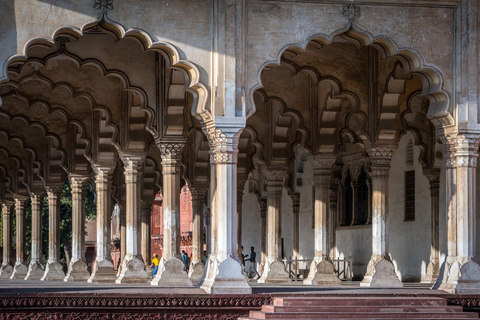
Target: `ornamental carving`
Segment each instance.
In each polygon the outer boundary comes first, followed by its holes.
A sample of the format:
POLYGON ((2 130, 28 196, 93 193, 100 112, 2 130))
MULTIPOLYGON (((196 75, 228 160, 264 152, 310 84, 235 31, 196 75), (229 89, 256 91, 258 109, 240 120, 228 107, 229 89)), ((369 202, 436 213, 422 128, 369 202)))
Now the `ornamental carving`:
POLYGON ((183 151, 185 144, 183 143, 160 143, 158 144, 157 144, 162 158, 162 162, 165 160, 175 160, 180 161, 182 158, 183 151))
POLYGON ((113 4, 113 0, 95 0, 94 7, 96 9, 100 9, 101 13, 105 15, 107 14, 108 10, 113 10, 114 8, 113 4))
POLYGON ((347 16, 348 18, 349 23, 352 24, 354 23, 356 18, 360 17, 361 14, 360 7, 355 5, 352 3, 350 3, 350 4, 342 6, 342 15, 347 16))
POLYGON ((213 164, 236 164, 238 161, 238 151, 236 152, 226 152, 212 151, 210 157, 210 163, 213 164))
POLYGON ((391 160, 393 153, 396 149, 392 147, 387 147, 375 146, 377 147, 372 147, 367 150, 368 153, 372 159, 380 159, 391 160))
POLYGON ((74 175, 70 175, 69 178, 72 191, 73 192, 81 192, 84 187, 86 186, 86 182, 88 178, 89 177, 84 176, 74 175))

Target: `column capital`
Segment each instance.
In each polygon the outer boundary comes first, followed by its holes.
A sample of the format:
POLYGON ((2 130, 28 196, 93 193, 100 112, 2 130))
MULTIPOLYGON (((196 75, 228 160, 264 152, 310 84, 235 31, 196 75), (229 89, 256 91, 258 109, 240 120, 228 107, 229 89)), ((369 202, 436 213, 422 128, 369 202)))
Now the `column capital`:
POLYGON ((190 191, 190 192, 192 196, 192 201, 198 200, 199 201, 204 201, 209 189, 207 186, 191 186, 190 191))
POLYGON ((86 181, 88 180, 88 177, 83 175, 75 174, 69 174, 69 178, 72 191, 73 192, 83 190, 83 189, 86 185, 86 181))
POLYGON ((112 175, 115 168, 114 166, 105 165, 99 164, 93 164, 91 165, 93 170, 94 171, 96 180, 99 179, 106 179, 110 180, 112 179, 112 175))
POLYGON ((336 160, 335 155, 321 156, 323 157, 316 156, 311 158, 310 162, 312 163, 314 174, 314 178, 315 186, 319 187, 322 186, 329 187, 331 178, 332 168, 336 160))
POLYGON ((12 208, 14 203, 10 201, 5 201, 3 202, 2 203, 2 214, 5 215, 11 215, 11 208, 12 208))
POLYGON ((476 134, 459 134, 456 136, 455 151, 456 163, 457 167, 476 167, 477 163, 479 147, 480 139, 480 135, 476 134))
POLYGON ((125 170, 137 170, 142 166, 147 154, 142 152, 134 153, 130 153, 120 152, 119 156, 124 166, 125 170))
POLYGON ((266 218, 268 206, 267 208, 267 200, 265 199, 259 199, 260 211, 261 218, 266 218))
POLYGON ((372 170, 371 177, 374 178, 388 178, 390 168, 390 164, 393 154, 397 147, 396 145, 384 144, 378 145, 374 145, 370 144, 365 147, 370 157, 371 163, 371 172, 372 170))
POLYGON ((239 138, 243 129, 239 127, 230 127, 222 128, 214 127, 210 127, 203 130, 208 140, 210 148, 210 160, 212 164, 236 164, 238 161, 238 148, 239 138))
POLYGON ((55 195, 59 197, 64 187, 64 184, 59 185, 61 184, 55 185, 57 184, 51 184, 53 185, 49 185, 45 186, 46 192, 47 192, 47 196, 51 197, 51 196, 55 195))
POLYGON ((300 194, 298 193, 291 193, 290 196, 292 200, 292 206, 293 214, 299 214, 300 206, 300 194))
POLYGON ((14 198, 15 204, 16 207, 20 206, 24 206, 26 201, 30 198, 28 196, 16 195, 15 196, 15 200, 14 198))
POLYGON ((268 193, 281 193, 283 189, 284 184, 284 180, 287 173, 287 169, 286 168, 278 167, 263 167, 262 170, 263 173, 265 178, 265 185, 268 193))

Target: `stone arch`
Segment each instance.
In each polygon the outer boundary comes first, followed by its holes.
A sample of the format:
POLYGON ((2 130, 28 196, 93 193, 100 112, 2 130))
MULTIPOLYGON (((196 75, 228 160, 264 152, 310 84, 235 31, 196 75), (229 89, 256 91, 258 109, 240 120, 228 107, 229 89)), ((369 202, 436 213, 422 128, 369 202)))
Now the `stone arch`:
POLYGON ((263 87, 261 76, 263 70, 281 65, 282 56, 287 50, 298 53, 305 52, 309 44, 312 43, 318 47, 326 46, 331 44, 335 36, 340 36, 358 46, 371 46, 378 51, 382 59, 393 56, 399 60, 403 67, 406 73, 411 73, 417 75, 422 81, 422 95, 426 96, 430 103, 428 115, 432 122, 437 126, 454 124, 454 119, 449 107, 450 99, 448 93, 442 89, 443 79, 442 72, 435 67, 427 64, 420 53, 413 49, 399 48, 393 40, 383 36, 375 36, 370 34, 364 30, 356 30, 356 27, 349 24, 344 28, 333 32, 329 35, 321 34, 315 34, 310 36, 302 43, 296 43, 288 44, 280 49, 275 60, 266 62, 259 68, 256 79, 257 83, 249 90, 249 99, 251 107, 247 112, 247 117, 249 117, 254 113, 256 109, 252 94, 263 87))
MULTIPOLYGON (((32 46, 39 45, 51 47, 55 44, 55 39, 62 37, 66 37, 78 39, 90 30, 98 26, 108 31, 111 36, 117 41, 123 39, 131 39, 138 43, 143 51, 156 51, 163 55, 169 63, 169 67, 177 69, 183 73, 187 81, 186 90, 192 94, 194 98, 192 113, 202 121, 213 121, 213 116, 207 107, 208 89, 200 80, 200 71, 194 63, 188 60, 182 55, 181 51, 171 44, 164 42, 157 41, 146 32, 140 29, 126 29, 121 25, 108 19, 107 17, 103 16, 100 20, 96 20, 85 24, 80 28, 72 27, 64 27, 56 30, 51 37, 43 38, 35 38, 27 42, 24 47, 22 54, 16 54, 7 59, 1 69, 0 74, 0 83, 8 80, 7 69, 9 64, 24 62, 27 58, 27 52, 32 46)), ((0 98, 0 107, 2 102, 0 98)))

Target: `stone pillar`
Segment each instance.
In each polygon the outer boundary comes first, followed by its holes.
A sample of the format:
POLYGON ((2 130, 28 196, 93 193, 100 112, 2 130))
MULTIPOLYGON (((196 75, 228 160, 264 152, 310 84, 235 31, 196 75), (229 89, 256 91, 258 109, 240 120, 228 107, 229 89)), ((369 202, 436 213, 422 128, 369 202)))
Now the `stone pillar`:
POLYGON ((292 193, 291 196, 292 200, 293 220, 293 254, 292 258, 298 258, 299 256, 299 232, 300 228, 299 223, 300 199, 300 194, 296 193, 292 193))
POLYGON ((458 134, 458 135, 444 139, 444 144, 446 143, 447 170, 446 185, 447 193, 456 193, 456 198, 447 198, 448 218, 447 228, 448 252, 443 279, 439 289, 454 293, 478 293, 480 289, 480 266, 476 261, 476 172, 479 144, 479 138, 477 134, 458 134), (456 177, 454 177, 452 170, 456 170, 456 177), (455 204, 450 203, 455 200, 455 204))
POLYGON ((181 234, 180 229, 180 202, 181 184, 180 186, 181 175, 180 168, 184 143, 170 143, 160 142, 157 145, 160 150, 162 161, 163 189, 163 252, 158 272, 151 284, 160 286, 171 287, 191 287, 192 283, 184 269, 184 265, 180 257, 181 234))
POLYGON ((88 273, 85 257, 85 190, 87 178, 86 176, 75 174, 71 174, 69 175, 72 198, 72 255, 64 281, 86 281, 90 276, 89 271, 88 273))
POLYGON ((331 190, 330 191, 330 200, 329 204, 330 206, 328 222, 328 232, 327 245, 330 259, 335 259, 336 255, 336 224, 337 218, 336 220, 337 214, 337 193, 331 190))
POLYGON ((200 187, 192 186, 190 189, 192 196, 193 221, 192 240, 192 257, 189 274, 190 279, 194 283, 199 283, 203 275, 205 266, 202 260, 204 253, 203 254, 204 242, 204 204, 208 189, 207 187, 200 187))
POLYGON ((309 276, 302 282, 307 285, 340 285, 341 282, 337 276, 333 265, 328 256, 327 240, 328 238, 328 228, 327 219, 329 211, 330 185, 332 167, 335 161, 335 155, 331 157, 313 160, 315 191, 314 216, 314 258, 311 263, 309 276))
POLYGON ((427 267, 426 274, 422 276, 421 283, 426 283, 435 284, 439 275, 439 178, 438 174, 434 174, 429 177, 430 184, 431 198, 431 248, 430 261, 427 267))
POLYGON ((359 185, 356 180, 351 182, 352 194, 352 220, 350 224, 352 226, 358 224, 358 214, 357 210, 358 204, 358 191, 359 185))
POLYGON ((141 254, 146 266, 146 270, 149 277, 151 279, 152 269, 150 266, 151 252, 151 216, 153 199, 143 199, 141 206, 141 254))
POLYGON ((0 278, 10 278, 13 272, 13 265, 11 259, 12 251, 11 253, 12 243, 12 232, 11 209, 14 203, 7 202, 3 202, 2 205, 3 229, 3 261, 0 270, 0 278))
POLYGON ((120 263, 118 264, 117 277, 121 275, 122 262, 124 261, 126 252, 126 209, 125 202, 123 199, 122 204, 118 204, 119 209, 120 223, 120 263))
POLYGON ((367 215, 368 213, 366 225, 367 224, 371 224, 372 222, 372 200, 373 196, 372 191, 372 184, 371 180, 367 179, 368 197, 368 210, 367 215))
POLYGON ((265 182, 267 193, 267 252, 266 263, 262 274, 257 283, 290 283, 291 281, 288 274, 285 270, 285 266, 281 260, 281 216, 282 194, 285 176, 287 171, 283 169, 264 168, 264 172, 266 181, 265 182))
POLYGON ((388 211, 388 181, 391 157, 395 149, 394 147, 371 147, 368 151, 371 158, 371 171, 373 199, 372 200, 372 257, 368 264, 366 274, 360 285, 367 287, 403 287, 402 283, 398 278, 395 268, 388 253, 387 240, 387 229, 386 231, 388 211))
POLYGON ((28 271, 28 267, 25 260, 25 233, 26 229, 25 220, 25 203, 28 198, 26 197, 16 197, 15 200, 16 224, 16 260, 11 278, 12 279, 24 279, 26 276, 28 271))
POLYGON ((267 203, 266 199, 260 199, 259 202, 260 206, 261 226, 261 253, 259 271, 258 269, 259 274, 263 274, 263 272, 265 268, 267 253, 267 248, 266 250, 267 242, 267 203))
POLYGON ((242 239, 243 230, 242 229, 242 210, 243 198, 243 194, 245 185, 248 179, 248 176, 238 176, 237 179, 237 184, 238 188, 237 193, 237 222, 236 220, 237 228, 237 247, 238 251, 237 253, 240 258, 241 253, 242 239))
POLYGON ((42 262, 42 212, 43 198, 44 194, 40 193, 32 193, 30 197, 31 201, 32 220, 31 229, 31 259, 29 265, 27 274, 24 280, 40 280, 44 274, 45 271, 42 262))
POLYGON ((120 157, 124 165, 124 171, 126 190, 126 247, 125 256, 122 262, 120 274, 116 280, 116 284, 125 283, 147 283, 149 279, 145 268, 145 264, 141 257, 140 250, 140 232, 139 228, 140 214, 140 182, 142 165, 146 155, 144 154, 137 154, 133 155, 121 154, 120 157))
POLYGON ((96 253, 96 257, 95 264, 92 269, 92 273, 87 282, 91 283, 95 282, 114 283, 116 279, 116 275, 114 269, 114 265, 111 256, 111 225, 112 203, 112 175, 114 168, 106 166, 93 166, 95 173, 96 197, 97 201, 96 212, 96 226, 97 230, 96 253))
POLYGON ((238 139, 241 133, 241 128, 225 126, 225 131, 213 127, 205 130, 210 146, 210 160, 215 172, 211 175, 216 179, 213 184, 211 209, 212 241, 212 250, 203 281, 200 285, 207 293, 216 294, 250 294, 251 290, 244 276, 241 263, 238 259, 236 215, 237 211, 237 183, 238 139))
POLYGON ((49 239, 48 243, 49 247, 49 255, 44 274, 41 280, 44 281, 56 280, 60 281, 64 279, 65 275, 62 264, 60 262, 60 199, 63 188, 63 184, 61 185, 51 185, 46 187, 49 210, 49 239))

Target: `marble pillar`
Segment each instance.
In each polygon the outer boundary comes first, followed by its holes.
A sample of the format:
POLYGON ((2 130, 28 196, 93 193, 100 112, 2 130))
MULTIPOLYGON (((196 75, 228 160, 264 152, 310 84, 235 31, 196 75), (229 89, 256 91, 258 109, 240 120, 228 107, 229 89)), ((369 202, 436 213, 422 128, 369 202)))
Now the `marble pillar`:
POLYGON ((90 276, 87 267, 85 256, 85 191, 86 183, 88 178, 86 176, 75 174, 70 174, 69 176, 72 198, 72 255, 64 281, 68 282, 71 281, 86 281, 90 276))
POLYGON ((205 266, 203 262, 204 250, 204 204, 208 189, 207 187, 192 186, 190 189, 192 196, 193 221, 192 240, 192 256, 189 274, 192 283, 196 284, 200 282, 203 275, 205 266))
POLYGON ((421 283, 435 284, 439 275, 440 264, 439 257, 439 183, 439 178, 438 174, 436 175, 431 175, 429 178, 430 183, 431 203, 431 246, 430 261, 427 267, 426 274, 422 276, 421 283))
POLYGON ((329 238, 328 233, 328 228, 327 219, 329 212, 330 184, 332 168, 335 161, 335 156, 325 158, 315 159, 313 161, 315 190, 314 217, 314 258, 311 263, 308 277, 302 282, 307 285, 340 285, 341 283, 336 273, 333 265, 328 256, 327 239, 329 238))
POLYGON ((242 236, 243 232, 242 227, 242 215, 243 194, 245 185, 248 179, 248 176, 240 175, 238 175, 237 178, 237 216, 236 215, 237 221, 236 220, 237 228, 237 244, 238 253, 239 258, 242 253, 241 254, 242 240, 242 236))
POLYGON ((124 261, 126 252, 126 211, 125 200, 123 200, 123 203, 118 205, 119 209, 120 223, 120 260, 118 264, 117 271, 117 277, 121 275, 122 262, 124 261))
POLYGON ((336 258, 336 233, 337 213, 337 209, 338 205, 337 198, 337 192, 330 190, 330 195, 329 208, 330 206, 328 221, 328 236, 327 240, 328 254, 331 260, 336 258))
POLYGON ((151 263, 150 264, 151 258, 151 215, 152 209, 153 199, 149 199, 143 198, 141 206, 141 227, 140 225, 141 233, 141 254, 146 266, 146 271, 150 279, 151 278, 152 272, 152 268, 150 267, 151 263))
POLYGON ((12 216, 11 211, 13 205, 13 201, 12 203, 5 201, 2 204, 3 231, 3 260, 2 264, 0 268, 0 278, 10 278, 13 272, 12 253, 11 248, 12 250, 12 219, 11 221, 12 216))
POLYGON ((260 265, 258 269, 259 274, 263 274, 266 262, 267 252, 266 245, 267 247, 267 200, 265 199, 259 199, 260 208, 261 228, 261 246, 260 265))
POLYGON ((121 268, 120 273, 115 282, 118 284, 123 283, 146 283, 150 280, 146 271, 144 262, 142 259, 140 251, 140 232, 139 227, 141 202, 140 201, 140 178, 143 162, 146 156, 146 154, 136 153, 134 154, 121 154, 120 157, 124 165, 124 171, 126 190, 126 222, 125 226, 126 232, 126 250, 124 259, 121 264, 121 268))
POLYGON ((16 226, 16 260, 11 278, 12 279, 23 279, 26 277, 28 270, 28 266, 26 265, 25 252, 25 241, 26 243, 25 234, 26 229, 25 220, 25 204, 28 199, 27 197, 16 197, 15 200, 16 226))
POLYGON ((300 201, 300 194, 298 193, 293 193, 290 195, 292 200, 293 222, 293 245, 292 243, 293 253, 292 258, 299 258, 299 235, 300 227, 299 223, 300 201))
POLYGON ((111 225, 112 203, 112 175, 114 168, 107 166, 101 166, 95 165, 94 168, 95 174, 96 198, 97 202, 96 211, 96 229, 97 227, 96 256, 95 263, 92 269, 92 273, 87 282, 91 283, 94 282, 114 283, 116 279, 116 275, 114 269, 114 265, 111 256, 111 225))
POLYGON ((476 253, 476 170, 479 146, 479 136, 475 134, 456 134, 456 135, 444 138, 444 144, 448 144, 446 148, 447 168, 446 186, 447 192, 456 192, 456 198, 446 198, 448 211, 447 236, 448 243, 447 248, 448 254, 444 270, 444 276, 440 285, 439 289, 454 293, 478 293, 480 289, 480 266, 477 262, 476 253))
POLYGON ((387 241, 387 229, 386 229, 388 213, 388 181, 391 157, 396 147, 372 147, 368 149, 371 160, 371 172, 373 199, 372 200, 372 255, 367 267, 367 271, 360 285, 367 287, 403 287, 402 283, 399 279, 396 273, 395 267, 388 252, 387 241))
POLYGON ((241 263, 238 258, 236 217, 237 209, 237 184, 238 140, 241 132, 241 128, 225 126, 222 130, 214 127, 206 129, 206 133, 210 147, 210 159, 213 171, 211 177, 214 182, 212 183, 211 220, 212 229, 211 233, 212 249, 203 281, 199 286, 208 293, 215 294, 250 294, 251 290, 244 276, 241 263))
POLYGON ((64 279, 65 275, 62 264, 60 262, 60 199, 63 188, 63 184, 59 185, 51 185, 46 187, 49 211, 49 223, 48 260, 45 268, 45 272, 41 279, 43 281, 60 281, 64 279))
POLYGON ((33 193, 30 195, 31 203, 32 218, 31 229, 31 259, 28 267, 28 271, 25 280, 37 280, 41 279, 44 274, 45 269, 42 263, 42 209, 44 193, 33 193))
POLYGON ((286 170, 282 169, 265 168, 264 171, 266 181, 265 181, 267 193, 267 252, 266 263, 262 274, 257 283, 290 283, 291 281, 282 261, 281 250, 281 218, 282 194, 286 170))
POLYGON ((163 251, 157 274, 150 284, 155 285, 169 287, 191 287, 192 283, 184 267, 183 261, 180 258, 181 233, 180 230, 180 198, 181 188, 180 181, 181 175, 180 168, 184 143, 169 143, 161 142, 157 144, 161 154, 162 160, 163 190, 163 251))

